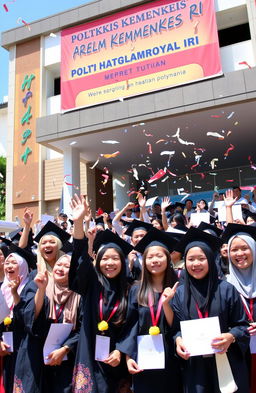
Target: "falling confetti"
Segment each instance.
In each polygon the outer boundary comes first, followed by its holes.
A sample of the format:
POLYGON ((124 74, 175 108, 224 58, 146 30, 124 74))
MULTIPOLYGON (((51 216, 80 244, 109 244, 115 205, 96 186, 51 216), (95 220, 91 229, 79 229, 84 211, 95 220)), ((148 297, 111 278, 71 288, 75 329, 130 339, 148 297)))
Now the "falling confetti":
POLYGON ((144 128, 143 133, 146 137, 153 137, 153 135, 149 133, 150 134, 147 134, 145 129, 144 128))
POLYGON ((120 153, 121 152, 117 151, 111 154, 100 154, 100 156, 106 158, 107 159, 111 158, 115 158, 116 156, 120 154, 120 153))
POLYGON ((228 131, 227 134, 227 138, 232 132, 232 131, 228 131))
POLYGON ((99 193, 102 195, 107 195, 107 192, 103 192, 100 188, 99 193))
POLYGON ((223 116, 221 115, 211 115, 211 118, 221 118, 223 116))
POLYGON ((235 148, 235 146, 231 144, 230 145, 230 146, 224 154, 225 157, 228 157, 230 151, 233 151, 235 148))
POLYGON ((58 36, 56 34, 52 33, 51 32, 49 36, 52 38, 56 38, 58 36))
POLYGON ((166 171, 165 171, 162 169, 160 169, 157 173, 152 176, 148 181, 148 183, 151 183, 160 179, 165 175, 166 175, 166 171))
POLYGON ((157 144, 162 142, 166 142, 166 140, 164 139, 160 139, 155 143, 157 144))
POLYGON ((90 169, 94 169, 97 165, 99 163, 99 159, 97 159, 97 161, 92 165, 94 166, 90 167, 90 169))
POLYGON ((171 176, 176 177, 177 175, 173 173, 169 170, 167 168, 167 171, 171 176))
POLYGON ((116 179, 115 180, 115 184, 116 184, 122 187, 125 187, 125 183, 123 183, 120 181, 116 179))
POLYGON ((205 178, 205 174, 203 173, 198 173, 201 177, 203 180, 205 178))
POLYGON ((187 193, 185 193, 185 194, 181 200, 179 201, 182 202, 189 196, 191 195, 187 193))
POLYGON ((101 183, 105 186, 106 185, 109 179, 109 175, 105 174, 102 174, 102 176, 104 179, 105 180, 101 183))
POLYGON ((152 147, 150 143, 148 142, 147 141, 148 150, 148 154, 152 154, 152 147))
POLYGON ((29 24, 24 20, 20 17, 17 19, 17 24, 23 24, 27 27, 30 32, 31 30, 31 28, 29 24))
POLYGON ((236 126, 240 123, 237 121, 233 124, 236 126))
POLYGON ((168 175, 162 180, 161 181, 161 182, 165 182, 169 177, 168 175))
POLYGON ((184 141, 184 140, 180 138, 180 128, 178 128, 176 134, 172 135, 172 137, 177 137, 177 139, 181 144, 190 145, 195 145, 195 143, 193 142, 184 141))
POLYGON ((231 112, 227 117, 227 119, 231 119, 233 116, 235 112, 231 112))
POLYGON ((104 144, 119 144, 119 142, 115 140, 102 140, 101 142, 104 144))
POLYGON ((202 187, 203 186, 199 186, 195 185, 194 188, 201 189, 202 187))
POLYGON ((224 180, 227 182, 234 182, 234 179, 226 179, 228 180, 224 180))
POLYGON ((224 136, 216 132, 207 132, 207 136, 211 136, 216 137, 223 140, 224 138, 224 136))
POLYGON ((64 182, 66 185, 75 187, 77 190, 79 187, 72 183, 70 183, 65 180, 67 176, 68 177, 71 177, 71 175, 67 175, 69 174, 65 175, 64 176, 64 182))
POLYGON ((248 67, 249 69, 253 68, 245 61, 240 62, 238 64, 240 65, 244 65, 248 67))
POLYGON ((248 161, 249 159, 251 169, 256 170, 256 167, 253 162, 250 155, 249 157, 248 155, 248 161))
POLYGON ((185 159, 186 157, 186 155, 183 151, 182 154, 185 159))
POLYGON ((214 169, 216 164, 215 164, 218 160, 218 158, 213 158, 210 163, 212 169, 214 169))
POLYGON ((132 168, 133 174, 133 176, 138 182, 139 180, 138 172, 136 168, 132 168))

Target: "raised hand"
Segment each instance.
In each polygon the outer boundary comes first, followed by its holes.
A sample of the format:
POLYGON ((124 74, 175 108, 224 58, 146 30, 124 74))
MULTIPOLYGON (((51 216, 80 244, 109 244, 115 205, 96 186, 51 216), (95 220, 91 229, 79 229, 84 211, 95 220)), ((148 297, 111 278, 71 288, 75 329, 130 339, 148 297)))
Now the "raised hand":
POLYGON ((172 288, 170 287, 166 287, 163 292, 162 296, 163 298, 163 306, 165 303, 169 303, 169 302, 174 296, 176 292, 177 288, 179 284, 179 282, 176 282, 174 286, 172 288))
POLYGON ((233 191, 234 190, 230 189, 226 191, 225 196, 223 196, 226 208, 227 207, 232 207, 237 200, 237 196, 235 199, 233 196, 233 191))
POLYGON ((26 226, 30 227, 33 219, 33 214, 30 210, 29 208, 25 208, 24 210, 23 219, 25 226, 26 226))
POLYGON ((9 286, 11 290, 12 295, 18 294, 17 293, 17 291, 21 281, 22 277, 19 276, 18 275, 16 280, 11 280, 8 285, 9 285, 9 286))
POLYGON ((140 208, 144 208, 146 204, 146 199, 145 195, 143 198, 143 196, 140 192, 138 195, 138 201, 140 208))
POLYGON ((72 216, 73 221, 81 221, 85 220, 86 222, 91 220, 91 214, 89 206, 87 203, 85 198, 81 194, 80 198, 76 193, 73 198, 71 198, 70 206, 72 209, 72 216))
POLYGON ((165 212, 166 208, 171 204, 170 198, 168 197, 164 197, 161 204, 161 211, 164 212, 165 212))
POLYGON ((46 269, 44 272, 38 272, 34 279, 35 284, 36 284, 39 289, 45 290, 48 283, 48 273, 46 269))

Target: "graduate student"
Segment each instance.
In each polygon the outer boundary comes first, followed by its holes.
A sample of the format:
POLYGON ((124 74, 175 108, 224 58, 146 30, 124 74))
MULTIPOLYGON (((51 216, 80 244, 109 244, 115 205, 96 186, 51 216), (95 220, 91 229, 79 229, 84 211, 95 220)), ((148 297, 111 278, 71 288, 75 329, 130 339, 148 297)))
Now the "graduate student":
MULTIPOLYGON (((142 273, 141 281, 137 284, 133 285, 129 293, 128 306, 126 321, 118 347, 120 351, 126 354, 127 367, 133 378, 133 393, 165 393, 167 388, 172 392, 176 393, 182 391, 180 383, 178 363, 174 356, 174 348, 172 336, 173 312, 169 304, 170 299, 174 296, 178 284, 176 275, 172 267, 170 256, 170 252, 173 247, 173 242, 168 234, 154 228, 149 231, 137 245, 135 249, 143 254, 142 273), (154 359, 154 364, 148 365, 149 369, 144 370, 138 363, 138 357, 143 356, 138 345, 138 337, 144 336, 151 341, 151 337, 159 341, 162 348, 162 364, 158 370, 158 362, 154 359)), ((153 353, 154 357, 158 353, 153 353)))
POLYGON ((27 333, 22 342, 18 353, 15 371, 14 384, 14 388, 13 392, 34 393, 71 393, 72 389, 72 379, 75 356, 79 333, 82 315, 81 316, 80 296, 68 288, 68 276, 71 258, 70 255, 64 254, 56 262, 50 275, 48 271, 43 269, 38 271, 33 281, 29 282, 26 292, 25 303, 23 307, 23 319, 27 333), (70 324, 71 332, 64 338, 64 342, 60 342, 59 348, 51 351, 46 358, 43 353, 44 346, 51 324, 70 324))
POLYGON ((83 230, 83 218, 87 222, 89 208, 84 198, 76 195, 72 201, 74 228, 74 248, 69 275, 69 285, 71 289, 81 294, 83 301, 83 307, 84 317, 77 352, 73 378, 73 392, 116 393, 128 375, 123 358, 122 363, 121 352, 115 347, 126 316, 128 286, 126 278, 125 257, 132 249, 131 245, 109 230, 101 231, 97 234, 94 243, 94 249, 96 253, 96 259, 94 263, 88 254, 88 245, 83 230))
POLYGON ((4 280, 0 290, 1 290, 11 314, 5 318, 3 323, 0 326, 1 331, 0 352, 0 356, 3 357, 3 376, 5 392, 8 393, 12 393, 13 389, 14 372, 17 354, 19 349, 20 343, 24 335, 24 327, 20 315, 22 303, 21 296, 28 281, 28 276, 29 272, 28 268, 28 264, 24 257, 19 255, 25 251, 20 249, 20 253, 10 253, 6 258, 3 265, 4 269, 4 280), (6 341, 4 335, 6 331, 13 336, 13 350, 6 341))
POLYGON ((247 225, 229 224, 226 229, 223 235, 228 243, 228 247, 229 269, 230 273, 227 277, 228 282, 232 283, 240 294, 248 321, 250 325, 249 330, 251 341, 251 358, 250 364, 251 388, 250 393, 256 393, 256 348, 254 343, 256 342, 256 260, 256 228, 247 225))
POLYGON ((248 348, 249 341, 248 326, 240 297, 235 287, 225 281, 219 280, 213 252, 219 246, 217 238, 195 228, 191 228, 176 248, 184 253, 185 266, 186 272, 183 285, 178 288, 172 302, 172 307, 176 317, 180 321, 184 321, 218 316, 221 334, 214 337, 211 343, 211 347, 218 351, 218 355, 198 356, 190 356, 182 338, 179 329, 176 335, 176 346, 177 354, 184 360, 183 365, 184 371, 183 375, 184 393, 220 393, 221 389, 226 386, 228 380, 224 382, 217 370, 217 365, 223 371, 224 377, 229 375, 229 387, 228 391, 232 392, 236 390, 240 393, 249 393, 249 382, 245 354, 248 348))

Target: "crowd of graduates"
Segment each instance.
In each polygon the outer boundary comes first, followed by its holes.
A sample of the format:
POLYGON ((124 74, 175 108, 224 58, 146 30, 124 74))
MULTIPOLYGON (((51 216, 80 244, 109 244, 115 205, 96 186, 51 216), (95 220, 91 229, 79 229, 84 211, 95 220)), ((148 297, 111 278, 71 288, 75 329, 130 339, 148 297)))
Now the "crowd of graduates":
POLYGON ((71 201, 72 217, 62 214, 53 222, 49 221, 43 226, 38 221, 32 230, 33 212, 25 208, 22 228, 8 235, 3 233, 0 238, 1 326, 0 357, 1 379, 0 392, 11 393, 203 393, 252 393, 256 392, 256 273, 256 219, 254 199, 241 198, 239 186, 221 196, 214 193, 209 207, 204 200, 197 201, 195 208, 191 199, 173 205, 168 197, 148 208, 146 197, 139 193, 136 204, 129 202, 120 210, 109 214, 98 209, 94 218, 85 197, 75 195, 71 201), (221 331, 210 340, 210 353, 194 355, 187 346, 181 327, 183 322, 216 317, 221 331), (58 329, 55 338, 55 346, 47 352, 46 347, 53 327, 61 329, 70 326, 68 333, 58 343, 58 329), (202 221, 196 228, 191 219, 191 213, 201 214, 209 211, 210 223, 202 221), (223 199, 226 211, 226 222, 220 222, 214 202, 223 199), (241 203, 243 218, 234 221, 232 205, 241 203))

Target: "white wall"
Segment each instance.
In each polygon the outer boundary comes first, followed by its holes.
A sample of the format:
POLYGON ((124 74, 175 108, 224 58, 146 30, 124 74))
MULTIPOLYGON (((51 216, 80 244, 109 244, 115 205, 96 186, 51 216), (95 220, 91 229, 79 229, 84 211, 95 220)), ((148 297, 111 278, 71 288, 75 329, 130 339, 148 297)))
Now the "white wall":
POLYGON ((7 144, 7 136, 8 118, 7 116, 8 112, 8 107, 6 107, 0 109, 0 156, 5 156, 6 158, 7 144))

